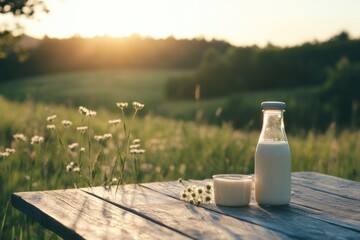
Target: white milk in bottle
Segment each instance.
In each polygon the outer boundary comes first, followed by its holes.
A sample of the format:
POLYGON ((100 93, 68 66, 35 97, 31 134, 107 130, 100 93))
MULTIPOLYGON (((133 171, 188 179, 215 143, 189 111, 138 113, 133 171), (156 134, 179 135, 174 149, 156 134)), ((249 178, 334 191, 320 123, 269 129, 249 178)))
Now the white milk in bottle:
POLYGON ((291 154, 285 131, 283 116, 285 105, 283 102, 263 102, 261 105, 263 109, 264 116, 262 129, 255 154, 255 198, 258 204, 263 205, 270 205, 274 206, 279 205, 285 205, 290 202, 291 194, 291 154))

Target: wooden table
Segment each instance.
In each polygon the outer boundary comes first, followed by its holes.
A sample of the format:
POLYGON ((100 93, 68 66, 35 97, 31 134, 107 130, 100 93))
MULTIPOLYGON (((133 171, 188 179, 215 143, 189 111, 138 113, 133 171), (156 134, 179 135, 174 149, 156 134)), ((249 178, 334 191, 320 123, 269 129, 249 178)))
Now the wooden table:
MULTIPOLYGON (((105 191, 101 186, 90 189, 75 189, 48 191, 14 193, 11 197, 11 202, 13 206, 34 219, 46 228, 50 229, 65 239, 205 239, 289 239, 293 238, 312 239, 360 239, 360 183, 317 173, 309 172, 292 173, 292 197, 291 202, 288 206, 276 207, 261 207, 257 205, 253 198, 249 207, 230 208, 217 206, 213 203, 197 206, 191 205, 179 199, 179 195, 182 185, 177 182, 160 182, 121 186, 114 197, 114 191, 105 191)), ((190 181, 199 185, 209 181, 190 181)))

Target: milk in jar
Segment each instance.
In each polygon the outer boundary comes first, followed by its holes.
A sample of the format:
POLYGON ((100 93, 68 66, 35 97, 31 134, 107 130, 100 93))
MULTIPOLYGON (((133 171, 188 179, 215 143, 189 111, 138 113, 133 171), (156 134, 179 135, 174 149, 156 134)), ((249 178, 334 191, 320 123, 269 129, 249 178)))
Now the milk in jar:
POLYGON ((280 205, 285 205, 290 202, 291 194, 291 153, 285 131, 283 116, 285 105, 283 102, 263 102, 261 105, 263 109, 263 125, 255 154, 255 198, 258 204, 263 205, 269 205, 273 206, 280 205))

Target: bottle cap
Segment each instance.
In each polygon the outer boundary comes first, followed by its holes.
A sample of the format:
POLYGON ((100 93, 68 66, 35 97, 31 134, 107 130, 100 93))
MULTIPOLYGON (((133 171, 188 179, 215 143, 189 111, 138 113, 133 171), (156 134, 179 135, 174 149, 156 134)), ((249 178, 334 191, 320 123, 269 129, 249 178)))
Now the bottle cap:
POLYGON ((265 109, 281 110, 285 108, 286 105, 285 102, 271 101, 265 101, 267 102, 262 102, 261 105, 262 108, 265 109))

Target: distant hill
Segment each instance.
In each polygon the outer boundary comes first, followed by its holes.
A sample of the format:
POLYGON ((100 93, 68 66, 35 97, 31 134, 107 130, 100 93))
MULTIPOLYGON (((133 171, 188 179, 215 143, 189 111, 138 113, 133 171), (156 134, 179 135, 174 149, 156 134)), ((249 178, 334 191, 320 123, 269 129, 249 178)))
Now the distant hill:
POLYGON ((24 37, 20 43, 23 47, 30 48, 28 51, 28 59, 24 62, 19 62, 16 54, 11 55, 5 59, 0 59, 0 81, 27 76, 39 75, 50 73, 73 71, 92 69, 117 68, 139 68, 184 69, 192 69, 198 66, 202 58, 203 54, 207 49, 212 48, 222 53, 226 52, 231 45, 227 42, 215 40, 209 41, 202 39, 183 39, 179 40, 172 37, 165 39, 156 40, 151 38, 145 38, 135 35, 130 37, 122 38, 99 37, 87 39, 78 37, 74 37, 69 39, 60 39, 46 38, 39 40, 28 37, 24 37))

